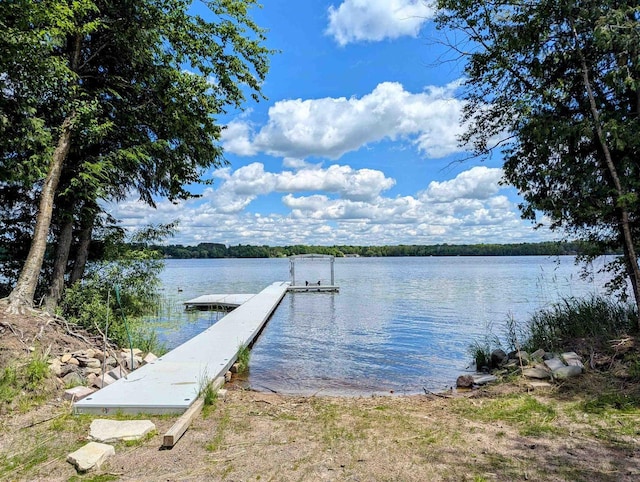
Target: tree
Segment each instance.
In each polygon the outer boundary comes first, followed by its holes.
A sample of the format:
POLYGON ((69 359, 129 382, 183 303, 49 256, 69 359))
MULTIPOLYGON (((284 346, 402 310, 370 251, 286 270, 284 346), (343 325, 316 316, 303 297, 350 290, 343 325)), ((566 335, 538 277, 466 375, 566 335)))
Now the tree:
POLYGON ((454 45, 455 50, 466 59, 466 104, 464 117, 469 129, 460 141, 482 156, 501 149, 505 160, 505 181, 515 186, 523 197, 521 208, 524 218, 536 221, 542 214, 550 220, 550 227, 574 238, 587 241, 594 248, 581 259, 587 261, 607 252, 620 249, 624 255, 606 266, 613 274, 612 289, 621 289, 622 297, 628 281, 640 314, 640 272, 638 265, 640 162, 640 40, 640 8, 637 1, 583 1, 561 0, 487 2, 439 0, 439 28, 465 32, 467 43, 454 45))
MULTIPOLYGON (((216 118, 230 106, 241 107, 247 91, 257 100, 267 70, 270 51, 263 46, 264 32, 248 18, 248 8, 255 4, 255 0, 222 0, 201 2, 215 20, 209 21, 190 11, 190 0, 132 0, 121 2, 102 0, 84 0, 73 2, 51 0, 40 2, 18 1, 0 4, 0 16, 4 26, 17 40, 0 44, 5 62, 0 63, 2 93, 11 93, 11 102, 0 104, 16 104, 15 117, 22 122, 31 115, 38 144, 29 141, 25 147, 0 140, 0 172, 9 172, 12 166, 21 166, 29 175, 6 177, 3 181, 23 184, 39 191, 39 208, 31 247, 18 281, 9 297, 10 307, 15 310, 31 305, 46 248, 55 201, 61 201, 59 182, 65 174, 73 194, 57 205, 71 214, 81 212, 80 205, 96 206, 99 199, 118 199, 135 189, 143 201, 153 205, 157 195, 174 200, 191 196, 185 186, 201 181, 204 170, 224 163, 219 142, 221 128, 216 118), (40 45, 39 57, 47 68, 55 60, 56 69, 38 68, 33 76, 21 74, 31 69, 29 53, 40 45), (31 153, 41 156, 40 173, 45 177, 42 189, 34 181, 29 162, 31 153), (21 90, 14 87, 24 78, 33 85, 21 90)), ((61 246, 56 264, 66 267, 69 252, 61 246)), ((68 226, 59 231, 64 244, 70 241, 68 226)), ((52 298, 59 297, 59 289, 52 287, 52 298)), ((24 139, 16 133, 8 139, 24 139)), ((56 269, 58 283, 61 270, 56 269)))

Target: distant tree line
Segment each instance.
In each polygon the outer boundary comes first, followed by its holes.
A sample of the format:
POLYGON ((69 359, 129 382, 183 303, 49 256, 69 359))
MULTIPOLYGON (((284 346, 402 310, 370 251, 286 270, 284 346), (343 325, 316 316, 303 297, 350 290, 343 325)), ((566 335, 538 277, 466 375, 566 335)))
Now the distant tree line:
POLYGON ((346 245, 324 246, 296 245, 283 247, 243 245, 229 246, 219 243, 201 243, 196 246, 170 245, 151 247, 159 252, 166 258, 188 259, 193 258, 271 258, 313 253, 332 255, 339 257, 354 255, 362 257, 436 256, 518 256, 541 255, 580 255, 589 251, 588 246, 579 242, 543 242, 539 243, 455 245, 451 244, 421 245, 367 246, 350 246, 346 245))

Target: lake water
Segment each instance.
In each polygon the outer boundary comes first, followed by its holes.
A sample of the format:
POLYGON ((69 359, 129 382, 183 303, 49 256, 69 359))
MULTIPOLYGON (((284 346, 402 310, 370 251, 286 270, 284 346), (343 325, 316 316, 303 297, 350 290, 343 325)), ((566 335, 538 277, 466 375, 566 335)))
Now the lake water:
MULTIPOLYGON (((572 257, 409 257, 405 258, 335 258, 335 283, 340 286, 340 293, 303 293, 287 294, 253 347, 251 354, 249 382, 253 389, 302 394, 325 394, 422 393, 424 388, 434 391, 450 388, 460 374, 470 370, 468 347, 475 340, 482 339, 489 329, 502 338, 508 316, 522 322, 533 312, 565 296, 576 296, 602 292, 603 278, 587 281, 582 280, 572 257)), ((196 296, 215 293, 257 293, 273 282, 290 280, 288 259, 203 259, 199 260, 168 260, 162 278, 164 293, 172 303, 170 320, 184 319, 181 302, 196 296)), ((177 346, 214 323, 219 315, 212 312, 200 312, 171 330, 158 321, 157 332, 170 349, 177 346)), ((329 263, 324 260, 296 262, 296 279, 300 285, 305 281, 329 283, 329 263)))

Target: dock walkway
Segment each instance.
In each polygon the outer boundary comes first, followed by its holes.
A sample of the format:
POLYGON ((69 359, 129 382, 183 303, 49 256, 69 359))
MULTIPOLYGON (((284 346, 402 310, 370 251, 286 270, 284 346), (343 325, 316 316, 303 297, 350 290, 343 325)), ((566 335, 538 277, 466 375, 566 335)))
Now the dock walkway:
POLYGON ((195 401, 204 380, 212 380, 224 374, 236 360, 238 347, 250 344, 255 338, 285 295, 289 286, 289 282, 276 282, 250 298, 206 330, 153 362, 142 367, 123 378, 74 404, 74 412, 79 413, 147 413, 151 414, 182 413, 195 401))

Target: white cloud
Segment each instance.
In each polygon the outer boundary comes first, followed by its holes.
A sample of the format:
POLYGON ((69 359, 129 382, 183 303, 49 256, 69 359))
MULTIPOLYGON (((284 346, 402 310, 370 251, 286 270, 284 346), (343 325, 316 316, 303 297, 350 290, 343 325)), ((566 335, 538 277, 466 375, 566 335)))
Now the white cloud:
POLYGON ((207 241, 229 243, 282 245, 297 244, 354 244, 358 245, 505 242, 518 242, 551 239, 546 231, 532 231, 530 224, 520 219, 517 207, 507 196, 511 189, 497 184, 503 171, 482 166, 469 169, 448 180, 430 183, 424 190, 413 195, 389 196, 384 193, 396 182, 380 171, 365 169, 356 170, 348 166, 333 165, 326 168, 310 165, 295 171, 267 172, 263 164, 254 163, 235 170, 225 169, 216 173, 220 186, 207 189, 201 198, 174 205, 165 201, 158 202, 158 209, 154 210, 137 202, 129 201, 111 207, 111 214, 123 220, 124 227, 132 228, 146 224, 180 220, 180 234, 171 242, 189 244, 207 241), (280 193, 280 206, 264 213, 251 213, 247 208, 255 199, 280 193))
POLYGON ((461 173, 453 179, 441 182, 434 181, 430 183, 428 187, 421 195, 424 199, 437 202, 446 202, 461 198, 476 199, 487 199, 496 194, 500 190, 499 182, 502 177, 502 170, 497 168, 488 168, 484 166, 478 166, 461 173))
POLYGON ((328 10, 329 18, 329 25, 326 32, 333 37, 338 44, 343 46, 349 43, 367 41, 378 41, 406 36, 416 37, 424 23, 433 17, 435 9, 426 0, 344 0, 338 7, 330 6, 328 10))
POLYGON ((233 121, 223 133, 224 146, 227 151, 240 155, 252 155, 261 152, 276 156, 299 158, 315 156, 337 159, 348 152, 357 150, 368 144, 385 140, 405 140, 414 144, 426 157, 438 158, 460 151, 456 137, 462 133, 460 119, 463 103, 453 96, 460 83, 456 82, 443 87, 427 87, 422 93, 412 93, 405 90, 401 84, 394 82, 385 82, 378 85, 371 93, 358 98, 325 98, 308 100, 296 99, 276 102, 269 110, 269 121, 255 133, 248 122, 241 120, 233 121))

